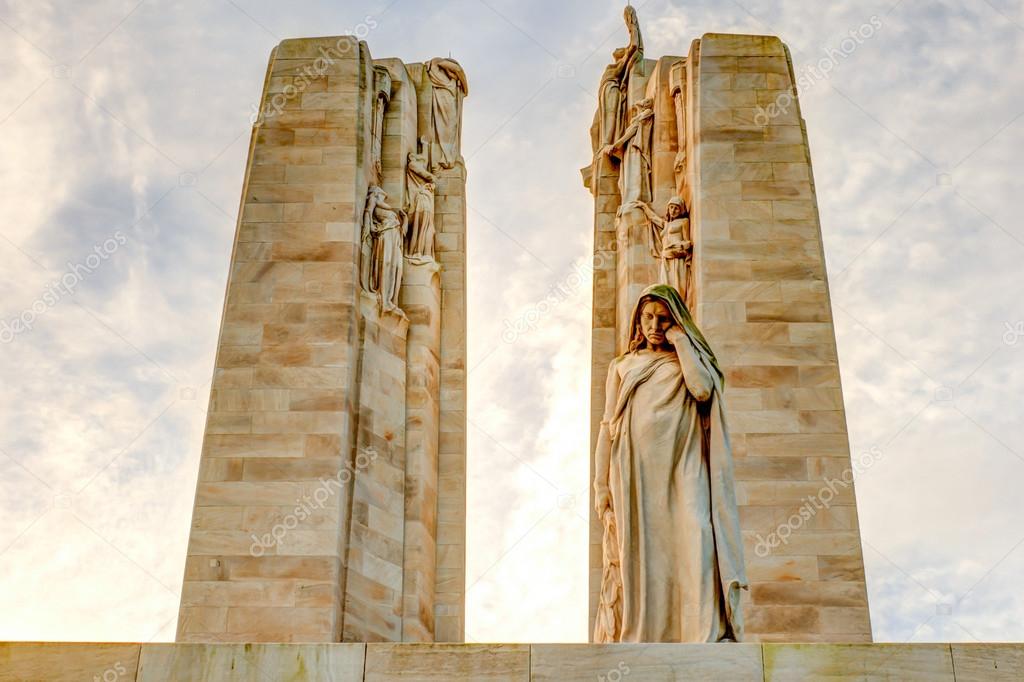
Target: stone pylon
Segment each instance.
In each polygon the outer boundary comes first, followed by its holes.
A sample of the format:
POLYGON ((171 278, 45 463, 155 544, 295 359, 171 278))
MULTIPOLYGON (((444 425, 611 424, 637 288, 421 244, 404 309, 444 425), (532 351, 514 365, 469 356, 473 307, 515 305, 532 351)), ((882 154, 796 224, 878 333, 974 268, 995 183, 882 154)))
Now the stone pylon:
POLYGON ((465 169, 458 152, 461 100, 467 89, 454 78, 462 69, 448 59, 408 65, 396 59, 372 60, 366 44, 350 36, 282 41, 271 55, 251 141, 228 283, 195 501, 178 628, 179 641, 212 642, 462 641, 465 579, 465 169), (396 301, 386 298, 395 273, 401 273, 396 301), (426 234, 412 252, 410 231, 426 234), (370 194, 383 199, 367 209, 370 194))
MULTIPOLYGON (((642 100, 651 99, 654 115, 647 139, 648 161, 641 199, 661 216, 674 195, 688 206, 691 247, 685 299, 725 370, 725 401, 735 463, 737 496, 750 590, 743 598, 747 638, 756 641, 870 641, 871 636, 861 544, 835 338, 807 134, 800 111, 790 52, 777 37, 708 33, 692 43, 686 55, 645 59, 642 52, 623 74, 610 65, 602 80, 602 103, 621 97, 621 112, 632 112, 642 100)), ((603 416, 608 362, 626 350, 630 311, 642 290, 666 276, 651 243, 651 224, 642 211, 622 203, 620 173, 635 171, 600 152, 601 141, 595 140, 595 161, 583 171, 585 184, 595 197, 591 423, 592 453, 603 416)), ((591 509, 590 608, 592 627, 602 569, 602 526, 591 509)))

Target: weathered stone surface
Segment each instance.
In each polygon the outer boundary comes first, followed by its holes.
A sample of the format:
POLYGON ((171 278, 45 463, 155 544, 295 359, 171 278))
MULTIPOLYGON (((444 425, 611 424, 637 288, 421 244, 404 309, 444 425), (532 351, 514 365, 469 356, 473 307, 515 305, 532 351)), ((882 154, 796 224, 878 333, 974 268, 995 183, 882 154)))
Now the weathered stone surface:
POLYGON ((1024 646, 1017 644, 996 644, 968 643, 968 644, 951 644, 953 665, 957 682, 977 682, 997 680, 1024 680, 1024 646))
POLYGON ((874 681, 891 680, 926 680, 930 682, 954 681, 953 662, 948 644, 836 644, 763 644, 764 680, 774 682, 801 681, 811 679, 874 681))
POLYGON ((835 341, 807 143, 794 93, 788 54, 783 44, 774 37, 707 34, 700 40, 697 86, 702 97, 694 115, 699 131, 695 154, 699 164, 694 204, 697 319, 725 367, 730 428, 743 456, 736 463, 741 520, 752 587, 747 609, 747 637, 764 641, 816 641, 838 637, 856 640, 871 638, 857 519, 835 341), (709 138, 703 130, 719 131, 709 138))
POLYGON ((121 682, 135 682, 140 653, 140 644, 37 642, 2 642, 0 646, 0 682, 66 682, 97 679, 101 680, 115 679, 121 682))
POLYGON ((366 648, 366 670, 364 679, 368 682, 384 682, 394 680, 453 680, 477 680, 526 681, 530 679, 530 646, 525 644, 496 644, 492 645, 476 644, 379 644, 369 643, 366 648))
POLYGON ((536 644, 531 647, 530 667, 532 680, 558 682, 620 679, 669 680, 717 679, 756 682, 763 680, 760 646, 751 644, 728 645, 704 644, 614 644, 610 645, 586 644, 536 644))
POLYGON ((690 680, 701 679, 786 681, 809 680, 913 680, 971 682, 978 680, 1020 680, 1024 674, 1024 644, 851 644, 833 643, 777 644, 493 644, 240 644, 149 644, 0 642, 0 682, 47 682, 65 680, 107 679, 131 682, 197 682, 229 680, 340 680, 690 680))
POLYGON ((365 645, 360 644, 148 644, 143 646, 138 671, 138 682, 187 682, 207 680, 248 682, 252 680, 360 680, 363 673, 365 645))

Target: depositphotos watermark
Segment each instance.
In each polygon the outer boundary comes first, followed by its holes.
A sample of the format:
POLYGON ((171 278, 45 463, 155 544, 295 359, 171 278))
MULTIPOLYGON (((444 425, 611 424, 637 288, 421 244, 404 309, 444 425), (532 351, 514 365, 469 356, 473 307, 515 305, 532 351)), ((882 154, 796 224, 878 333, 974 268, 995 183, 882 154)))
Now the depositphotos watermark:
POLYGON ((103 671, 102 675, 94 674, 92 678, 94 682, 115 682, 123 677, 127 675, 127 668, 122 662, 118 661, 111 667, 103 671))
POLYGON ((16 316, 0 321, 0 343, 5 344, 11 343, 20 334, 32 330, 38 318, 58 304, 64 297, 73 295, 81 282, 91 275, 121 247, 128 242, 127 236, 119 230, 112 236, 93 248, 93 252, 78 263, 68 262, 65 272, 56 280, 51 281, 40 296, 28 307, 16 316))
POLYGON ((839 495, 840 489, 847 489, 854 483, 854 473, 863 473, 881 459, 883 452, 876 446, 864 452, 854 461, 852 466, 844 470, 838 479, 827 476, 823 479, 824 483, 815 495, 806 496, 802 501, 800 506, 788 519, 765 537, 758 533, 755 552, 759 558, 765 558, 775 549, 788 543, 791 536, 799 530, 821 510, 830 508, 833 502, 839 495))
POLYGON ((353 48, 354 44, 349 38, 354 37, 358 40, 362 40, 379 25, 373 15, 367 15, 362 22, 349 31, 345 31, 332 47, 318 47, 319 56, 303 67, 299 73, 294 74, 292 83, 285 85, 282 91, 273 95, 261 111, 257 105, 251 105, 250 120, 252 124, 262 123, 266 119, 280 114, 291 100, 305 92, 313 81, 324 77, 328 70, 337 60, 346 56, 353 48))
POLYGON ((591 282, 594 270, 601 265, 597 261, 602 255, 598 255, 591 259, 582 259, 573 263, 570 272, 562 281, 551 287, 544 298, 525 309, 513 320, 505 319, 503 323, 505 327, 501 334, 501 340, 510 345, 526 334, 536 329, 539 322, 562 303, 578 294, 583 287, 591 282))
POLYGON ((628 664, 624 661, 619 661, 616 667, 610 669, 602 674, 598 674, 597 677, 598 682, 620 682, 623 680, 630 674, 631 670, 628 664))
MULTIPOLYGON (((804 65, 795 76, 797 90, 802 93, 810 89, 819 82, 830 79, 833 71, 867 41, 874 37, 883 26, 883 22, 877 15, 873 15, 870 19, 859 27, 848 32, 848 36, 839 41, 838 47, 829 46, 823 49, 824 55, 816 62, 804 65)), ((766 106, 758 106, 758 110, 754 118, 755 125, 766 126, 776 117, 786 114, 795 102, 795 95, 789 91, 783 91, 771 102, 766 106)))
POLYGON ((1024 336, 1024 319, 1015 323, 1005 322, 1005 331, 1002 337, 1004 344, 1010 346, 1016 346, 1024 336))
POLYGON ((349 462, 332 478, 322 477, 318 480, 320 484, 311 494, 307 494, 298 499, 293 510, 284 516, 282 520, 261 536, 252 532, 251 537, 253 541, 250 547, 250 556, 261 557, 269 550, 277 546, 286 536, 289 531, 297 528, 300 523, 309 519, 316 510, 323 509, 331 498, 341 490, 342 486, 350 482, 355 472, 366 470, 378 458, 378 454, 374 448, 363 448, 356 454, 354 466, 349 462))
POLYGON ((610 264, 614 264, 615 253, 629 246, 628 236, 623 233, 607 244, 607 248, 598 251, 592 257, 579 259, 573 263, 568 274, 559 282, 550 288, 544 298, 526 308, 513 319, 506 318, 503 322, 504 328, 501 334, 502 341, 508 344, 512 344, 538 327, 541 320, 561 304, 580 293, 583 287, 591 284, 595 271, 603 270, 610 264))

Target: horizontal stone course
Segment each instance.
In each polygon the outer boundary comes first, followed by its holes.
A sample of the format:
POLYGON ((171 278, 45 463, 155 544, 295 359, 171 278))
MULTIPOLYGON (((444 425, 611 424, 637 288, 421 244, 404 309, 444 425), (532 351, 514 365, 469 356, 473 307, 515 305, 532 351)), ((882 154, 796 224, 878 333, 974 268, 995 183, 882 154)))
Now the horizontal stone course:
MULTIPOLYGON (((844 680, 911 680, 961 682, 1024 679, 1024 644, 861 644, 845 643, 685 644, 395 644, 215 643, 187 644, 0 642, 0 682, 115 679, 119 682, 180 682, 274 680, 342 680, 346 681, 427 680, 675 680, 714 679, 769 682, 813 679, 844 680)), ((815 635, 807 629, 807 637, 853 639, 863 635, 842 620, 843 613, 835 608, 767 607, 785 613, 785 620, 796 628, 818 623, 831 632, 815 635)))

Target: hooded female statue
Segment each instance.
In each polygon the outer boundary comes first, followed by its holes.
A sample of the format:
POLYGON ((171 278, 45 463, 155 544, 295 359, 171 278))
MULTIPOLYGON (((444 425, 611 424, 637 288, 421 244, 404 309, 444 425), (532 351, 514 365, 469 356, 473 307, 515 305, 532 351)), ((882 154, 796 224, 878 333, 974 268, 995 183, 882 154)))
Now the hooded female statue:
POLYGON ((434 215, 435 205, 434 198, 436 177, 428 170, 427 156, 425 152, 409 152, 406 173, 409 206, 407 211, 409 218, 409 229, 407 237, 406 257, 417 263, 435 260, 435 234, 434 215))
POLYGON ((743 630, 739 591, 747 587, 734 487, 732 458, 722 402, 723 374, 710 347, 696 325, 675 288, 657 284, 643 291, 632 314, 629 350, 610 364, 606 389, 606 406, 595 455, 595 504, 604 527, 602 580, 594 636, 594 642, 709 642, 741 640, 743 630))
POLYGON ((431 156, 432 160, 432 170, 454 168, 461 158, 459 145, 462 110, 462 101, 468 94, 468 81, 464 71, 458 62, 450 58, 435 58, 428 61, 425 66, 427 77, 432 87, 431 127, 433 135, 431 156))

